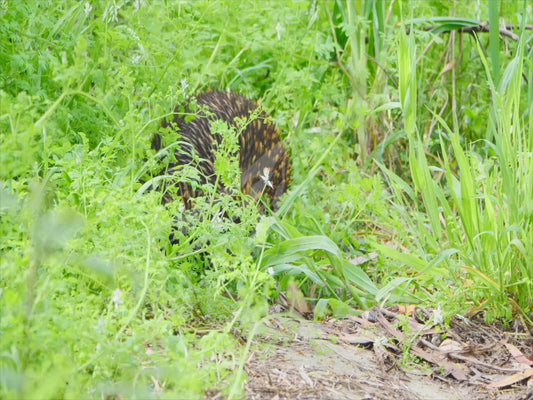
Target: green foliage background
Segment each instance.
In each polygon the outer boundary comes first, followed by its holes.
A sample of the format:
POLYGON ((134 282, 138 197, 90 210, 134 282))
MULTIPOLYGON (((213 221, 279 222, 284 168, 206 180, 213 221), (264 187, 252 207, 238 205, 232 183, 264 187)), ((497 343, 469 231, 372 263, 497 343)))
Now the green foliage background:
MULTIPOLYGON (((531 322, 533 275, 532 90, 531 31, 517 32, 522 40, 489 40, 489 34, 470 35, 427 31, 424 26, 451 26, 430 17, 465 17, 475 21, 488 21, 492 2, 404 1, 112 1, 0 1, 0 398, 100 398, 108 396, 139 398, 203 398, 207 390, 217 388, 228 397, 243 397, 243 364, 248 355, 231 332, 238 331, 251 342, 258 322, 267 317, 269 302, 294 283, 315 307, 315 316, 340 316, 382 303, 414 302, 442 309, 445 316, 479 309, 506 322, 517 316, 531 322), (151 148, 151 138, 174 107, 192 94, 209 89, 229 89, 260 100, 282 131, 293 158, 293 185, 278 214, 265 218, 242 200, 212 194, 197 202, 198 213, 185 219, 180 201, 163 207, 160 192, 147 190, 164 161, 151 148), (241 224, 212 218, 223 209, 241 224), (414 20, 408 36, 398 23, 414 20), (168 243, 174 225, 178 245, 168 243)), ((530 2, 504 2, 492 12, 513 24, 532 21, 530 2)), ((194 179, 194 172, 185 170, 181 179, 194 179)))

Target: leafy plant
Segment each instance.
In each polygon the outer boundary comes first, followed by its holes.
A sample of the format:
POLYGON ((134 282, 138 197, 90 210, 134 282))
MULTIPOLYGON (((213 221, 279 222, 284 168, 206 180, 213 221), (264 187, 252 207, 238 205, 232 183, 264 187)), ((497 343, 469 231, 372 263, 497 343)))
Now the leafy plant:
POLYGON ((489 314, 510 316, 517 308, 527 319, 531 309, 530 262, 531 258, 529 240, 532 234, 528 208, 531 177, 529 171, 531 164, 523 156, 531 146, 531 136, 523 110, 531 109, 531 104, 523 106, 521 93, 525 35, 521 38, 515 57, 508 65, 500 87, 496 88, 481 48, 479 52, 487 71, 488 83, 494 98, 491 107, 491 118, 488 125, 489 137, 495 140, 490 146, 496 156, 483 160, 472 150, 464 148, 459 133, 450 128, 439 115, 434 116, 451 140, 451 153, 446 150, 445 140, 441 137, 442 165, 431 167, 423 150, 423 145, 417 133, 416 118, 416 91, 414 41, 401 34, 399 47, 400 67, 400 91, 405 119, 405 127, 410 139, 410 162, 415 191, 411 190, 406 183, 390 172, 389 176, 399 198, 409 195, 404 205, 415 204, 412 216, 406 219, 415 231, 425 232, 423 241, 418 241, 422 246, 440 254, 439 263, 430 263, 381 247, 382 251, 424 273, 446 259, 451 267, 445 276, 456 282, 458 294, 474 307, 483 304, 490 307, 489 314), (442 173, 446 178, 445 184, 436 181, 432 172, 442 173), (416 210, 423 208, 427 213, 427 218, 416 210), (465 273, 474 280, 465 283, 465 273), (460 287, 469 284, 468 290, 460 287))

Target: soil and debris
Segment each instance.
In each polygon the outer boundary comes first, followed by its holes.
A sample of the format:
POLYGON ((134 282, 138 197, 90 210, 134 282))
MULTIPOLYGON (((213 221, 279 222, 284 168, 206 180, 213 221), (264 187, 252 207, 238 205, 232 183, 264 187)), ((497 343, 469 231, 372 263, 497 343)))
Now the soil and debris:
POLYGON ((274 315, 257 339, 267 346, 257 346, 258 350, 251 354, 246 366, 248 399, 354 399, 437 400, 464 399, 533 400, 533 333, 520 321, 510 328, 486 324, 480 316, 454 318, 446 329, 437 311, 418 308, 394 307, 389 308, 376 308, 358 317, 352 316, 342 319, 332 319, 322 322, 313 322, 290 315, 274 315))

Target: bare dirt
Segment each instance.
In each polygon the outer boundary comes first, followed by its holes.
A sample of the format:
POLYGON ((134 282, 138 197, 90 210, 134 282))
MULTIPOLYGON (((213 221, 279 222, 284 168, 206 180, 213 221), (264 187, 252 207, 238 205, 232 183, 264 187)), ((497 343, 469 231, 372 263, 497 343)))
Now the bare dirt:
POLYGON ((512 332, 496 326, 490 326, 479 320, 455 319, 446 330, 439 324, 429 323, 433 313, 424 310, 422 319, 429 318, 426 322, 420 320, 421 312, 395 309, 376 309, 362 316, 322 322, 309 321, 292 315, 274 315, 257 339, 260 343, 247 362, 246 369, 248 375, 247 399, 354 399, 437 400, 462 399, 533 400, 533 338, 530 331, 519 323, 512 332))

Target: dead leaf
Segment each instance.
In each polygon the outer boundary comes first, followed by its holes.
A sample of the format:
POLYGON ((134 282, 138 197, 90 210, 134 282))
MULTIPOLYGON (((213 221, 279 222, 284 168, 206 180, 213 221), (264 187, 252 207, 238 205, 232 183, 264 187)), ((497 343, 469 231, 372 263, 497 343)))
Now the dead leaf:
POLYGON ((487 387, 492 388, 502 388, 513 384, 521 381, 528 378, 533 377, 533 367, 528 369, 504 378, 500 380, 487 385, 487 387))
POLYGON ((445 65, 443 69, 440 73, 439 76, 440 76, 456 68, 456 64, 454 61, 450 61, 445 65))
POLYGON ((399 305, 398 308, 399 313, 410 316, 414 314, 416 307, 416 305, 399 305))
POLYGON ((509 343, 505 342, 503 342, 504 345, 515 359, 517 361, 522 364, 529 366, 533 366, 533 362, 523 355, 523 353, 515 346, 509 343))
POLYGON ((304 315, 310 313, 311 309, 302 291, 295 283, 292 282, 287 285, 287 297, 290 308, 304 315))
POLYGON ((373 252, 371 253, 370 253, 366 256, 359 256, 351 259, 348 261, 357 266, 373 260, 377 259, 379 253, 373 252))
POLYGON ((368 336, 353 334, 346 334, 342 333, 338 335, 338 338, 342 341, 348 344, 357 345, 365 347, 370 347, 376 340, 377 339, 369 338, 368 336))
POLYGON ((459 342, 449 339, 445 339, 441 344, 439 347, 439 350, 446 353, 459 352, 463 351, 463 347, 459 342))

